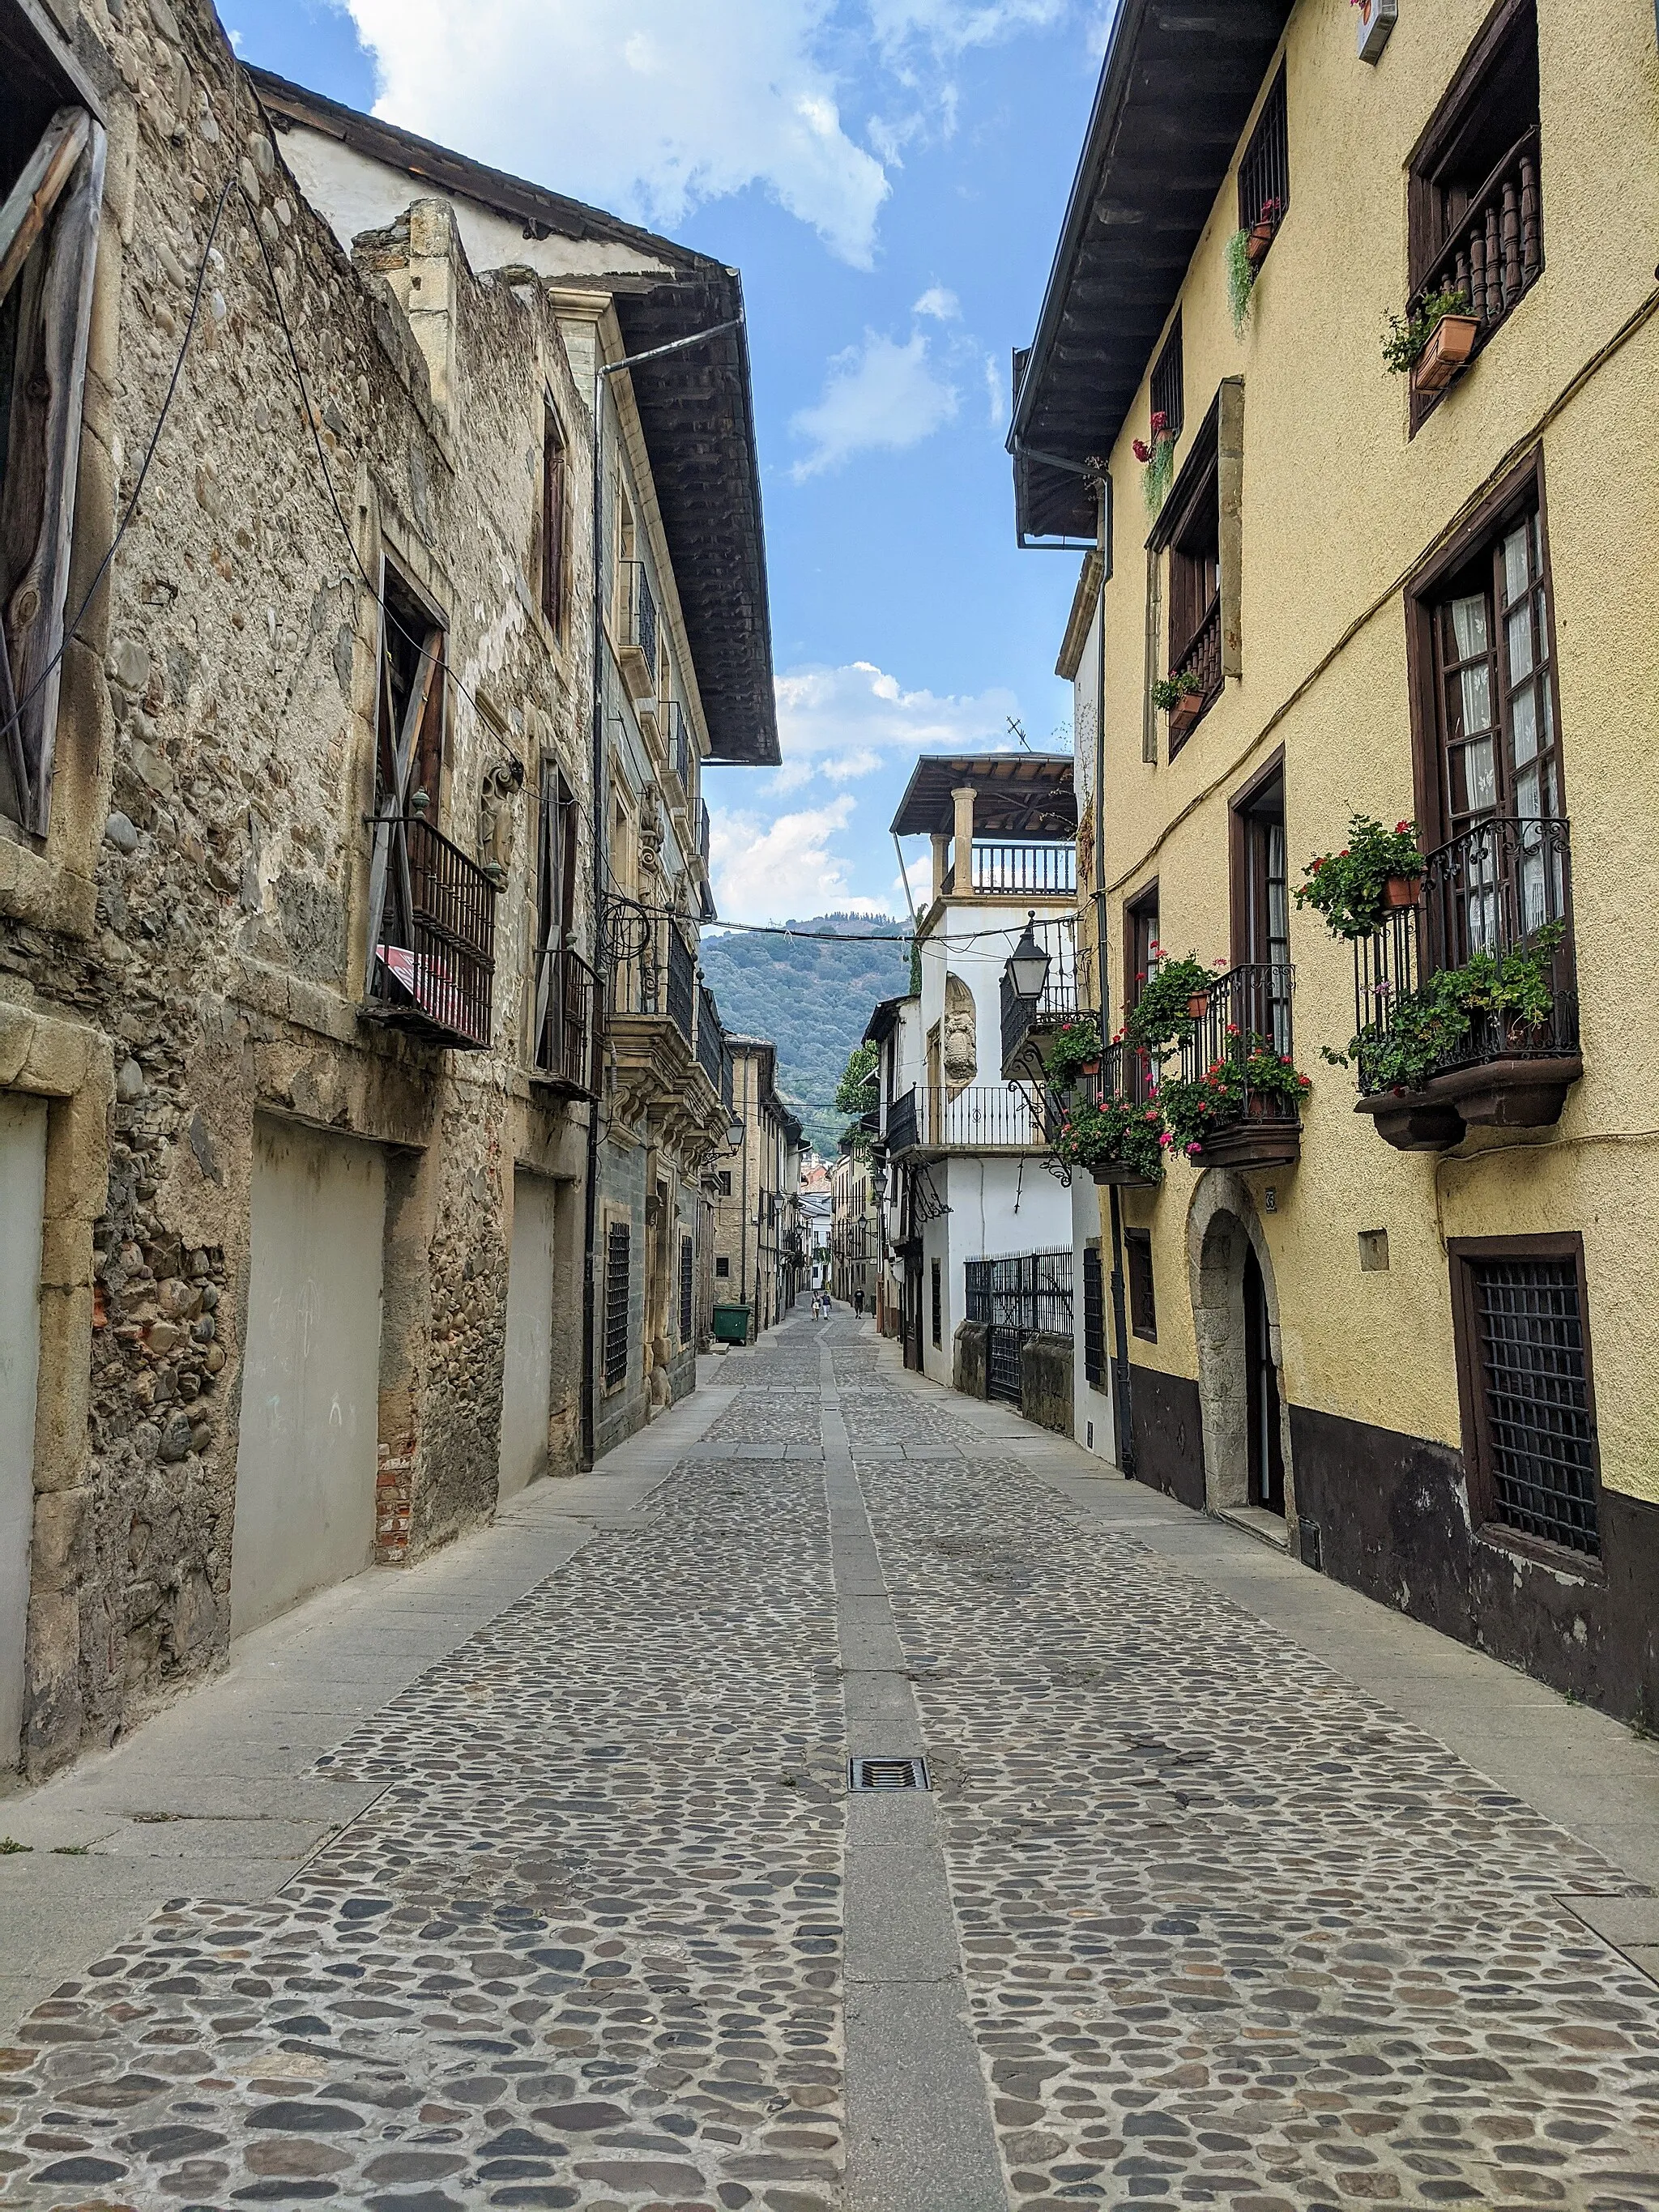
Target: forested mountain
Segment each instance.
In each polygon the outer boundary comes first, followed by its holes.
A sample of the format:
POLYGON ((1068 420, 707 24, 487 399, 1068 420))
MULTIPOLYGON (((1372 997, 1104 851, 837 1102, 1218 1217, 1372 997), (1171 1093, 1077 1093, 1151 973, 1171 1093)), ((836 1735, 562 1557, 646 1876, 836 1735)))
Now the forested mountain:
POLYGON ((908 937, 892 923, 890 936, 876 936, 888 927, 880 918, 841 913, 788 924, 789 929, 819 933, 814 938, 732 932, 702 938, 702 965, 727 1030, 770 1039, 778 1049, 780 1089, 796 1109, 819 1151, 831 1158, 846 1118, 834 1109, 834 1094, 849 1054, 859 1042, 876 1003, 909 988, 908 937))

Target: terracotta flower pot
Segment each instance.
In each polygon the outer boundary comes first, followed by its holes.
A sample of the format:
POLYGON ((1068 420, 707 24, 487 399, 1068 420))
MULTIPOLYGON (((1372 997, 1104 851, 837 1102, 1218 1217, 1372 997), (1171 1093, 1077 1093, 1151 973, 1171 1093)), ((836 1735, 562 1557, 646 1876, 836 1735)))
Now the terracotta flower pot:
POLYGON ((1415 906, 1419 901, 1420 891, 1420 877, 1414 875, 1393 875, 1387 878, 1384 888, 1384 903, 1387 908, 1397 909, 1415 906))
POLYGON ((1194 693, 1183 693, 1175 706, 1170 709, 1170 717, 1172 731, 1179 732, 1191 726, 1198 718, 1203 705, 1202 695, 1194 693))
POLYGON ((1246 258, 1252 266, 1257 266, 1265 257, 1271 245, 1278 227, 1276 218, 1262 217, 1251 226, 1246 240, 1246 258))
POLYGON ((1092 1077, 1098 1075, 1100 1066, 1100 1060, 1097 1057, 1087 1060, 1081 1064, 1079 1072, 1083 1076, 1092 1077))
POLYGON ((1480 330, 1479 320, 1471 315, 1449 314, 1440 319, 1412 369, 1413 388, 1420 394, 1434 394, 1443 390, 1468 362, 1480 330))
POLYGON ((1207 1011, 1208 1000, 1207 993, 1200 992, 1190 995, 1188 1001, 1188 1013, 1189 1018, 1196 1020, 1203 1018, 1207 1011))

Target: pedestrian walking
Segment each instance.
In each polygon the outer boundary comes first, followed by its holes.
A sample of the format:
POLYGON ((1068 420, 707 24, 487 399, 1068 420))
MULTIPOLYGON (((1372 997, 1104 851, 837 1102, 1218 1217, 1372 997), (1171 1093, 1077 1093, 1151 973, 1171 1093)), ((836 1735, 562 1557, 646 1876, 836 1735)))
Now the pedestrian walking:
POLYGON ((864 1310, 864 1292, 861 1286, 855 1288, 854 1299, 855 1316, 861 1322, 864 1310))

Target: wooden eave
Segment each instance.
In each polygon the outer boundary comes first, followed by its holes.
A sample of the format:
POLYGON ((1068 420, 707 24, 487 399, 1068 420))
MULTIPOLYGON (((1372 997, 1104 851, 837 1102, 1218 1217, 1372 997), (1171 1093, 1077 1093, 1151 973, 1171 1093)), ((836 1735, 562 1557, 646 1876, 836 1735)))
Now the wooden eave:
POLYGON ((1163 331, 1295 3, 1288 0, 1122 0, 1108 50, 1039 320, 1018 383, 1007 448, 1013 458, 1018 528, 1027 537, 1092 540, 1097 532, 1097 499, 1080 471, 1089 459, 1110 454, 1163 331))
POLYGON ((954 826, 953 788, 971 783, 975 792, 974 822, 975 837, 1006 837, 1022 840, 1068 842, 1075 836, 1078 820, 1072 755, 1024 753, 956 756, 924 754, 918 761, 890 828, 895 836, 950 835, 954 826))

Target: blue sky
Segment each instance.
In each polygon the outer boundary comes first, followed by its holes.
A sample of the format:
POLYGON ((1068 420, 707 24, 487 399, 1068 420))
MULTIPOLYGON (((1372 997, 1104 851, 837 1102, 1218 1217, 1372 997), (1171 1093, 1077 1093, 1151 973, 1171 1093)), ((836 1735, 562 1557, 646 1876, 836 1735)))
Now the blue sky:
POLYGON ((1077 572, 1074 558, 1015 550, 1006 433, 1009 349, 1031 335, 1099 68, 1107 16, 1103 0, 220 0, 222 17, 243 57, 506 168, 647 223, 742 269, 750 321, 785 762, 781 771, 711 771, 717 893, 727 917, 766 921, 849 903, 903 911, 888 823, 918 750, 1006 743, 1006 717, 1018 714, 1035 746, 1069 741, 1069 694, 1051 672, 1077 572))

